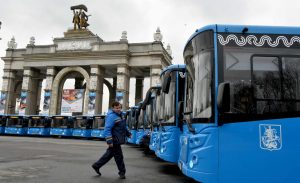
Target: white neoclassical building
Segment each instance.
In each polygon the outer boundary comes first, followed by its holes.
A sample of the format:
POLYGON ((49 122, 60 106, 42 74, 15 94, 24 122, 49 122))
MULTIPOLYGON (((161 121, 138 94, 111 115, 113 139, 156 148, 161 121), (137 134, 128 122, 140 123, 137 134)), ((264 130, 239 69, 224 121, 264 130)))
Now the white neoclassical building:
POLYGON ((8 44, 8 48, 5 56, 1 58, 5 62, 2 89, 4 96, 3 109, 5 114, 14 114, 16 106, 16 99, 21 98, 23 102, 22 105, 23 114, 29 115, 38 114, 39 104, 42 97, 50 104, 43 107, 46 114, 53 115, 60 114, 61 109, 62 93, 64 82, 69 78, 75 78, 75 89, 84 89, 84 97, 82 110, 82 114, 98 114, 102 112, 103 90, 103 83, 107 86, 110 92, 109 103, 116 99, 116 95, 121 96, 124 107, 128 109, 129 101, 129 82, 130 78, 136 78, 135 93, 135 97, 136 103, 142 100, 143 82, 145 77, 150 77, 150 87, 159 84, 159 75, 162 69, 171 64, 172 57, 170 56, 171 52, 170 48, 165 49, 161 41, 162 37, 159 27, 154 35, 154 42, 128 43, 126 30, 123 32, 120 40, 108 42, 104 41, 98 36, 87 29, 68 30, 64 33, 64 37, 53 39, 53 43, 48 45, 36 45, 33 36, 26 48, 17 48, 14 38, 8 44), (41 84, 44 79, 46 80, 46 86, 44 90, 44 96, 41 96, 42 85, 41 84), (95 106, 89 107, 89 101, 94 97, 95 106))

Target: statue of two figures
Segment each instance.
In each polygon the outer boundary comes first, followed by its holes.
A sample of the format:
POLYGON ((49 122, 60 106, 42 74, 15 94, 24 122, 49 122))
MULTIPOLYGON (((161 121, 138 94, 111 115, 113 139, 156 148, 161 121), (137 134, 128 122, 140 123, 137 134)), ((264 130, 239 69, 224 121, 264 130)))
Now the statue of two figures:
POLYGON ((84 5, 78 5, 76 6, 71 6, 71 10, 73 10, 73 14, 74 14, 73 18, 74 30, 78 29, 79 30, 84 28, 85 29, 89 26, 88 21, 88 17, 92 15, 86 15, 86 13, 84 13, 88 11, 86 6, 84 5))

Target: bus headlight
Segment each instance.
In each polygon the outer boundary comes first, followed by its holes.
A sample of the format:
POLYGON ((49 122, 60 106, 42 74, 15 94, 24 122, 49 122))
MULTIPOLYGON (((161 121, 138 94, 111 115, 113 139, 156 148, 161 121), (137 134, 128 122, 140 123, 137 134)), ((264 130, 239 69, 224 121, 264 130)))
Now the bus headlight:
POLYGON ((161 153, 164 153, 166 150, 166 145, 162 145, 161 150, 160 148, 161 153))
POLYGON ((197 156, 195 155, 194 154, 189 162, 189 167, 192 169, 194 166, 195 165, 197 164, 198 160, 197 156))

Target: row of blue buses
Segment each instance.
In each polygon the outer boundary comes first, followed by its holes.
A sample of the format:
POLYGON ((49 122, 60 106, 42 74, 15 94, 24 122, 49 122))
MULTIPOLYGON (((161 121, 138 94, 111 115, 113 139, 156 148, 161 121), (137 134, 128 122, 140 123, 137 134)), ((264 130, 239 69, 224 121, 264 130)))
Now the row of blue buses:
MULTIPOLYGON (((207 183, 231 183, 270 182, 274 183, 291 182, 297 182, 300 165, 300 144, 296 142, 300 137, 300 121, 300 27, 245 26, 231 25, 210 25, 197 30, 190 38, 185 46, 183 54, 185 65, 172 65, 163 70, 161 74, 161 85, 149 89, 145 98, 142 102, 126 111, 126 123, 132 134, 128 142, 134 144, 148 143, 149 149, 155 152, 156 156, 166 161, 177 164, 182 173, 200 182, 207 183)), ((59 135, 63 133, 76 136, 94 134, 100 136, 101 132, 93 133, 94 130, 104 126, 97 117, 72 117, 52 116, 50 126, 46 122, 42 125, 50 127, 50 135, 59 135), (75 130, 83 128, 87 130, 75 130)), ((29 133, 32 123, 28 122, 39 117, 0 116, 1 133, 29 133), (12 125, 23 129, 10 129, 12 125)))
POLYGON ((104 138, 105 115, 87 116, 59 116, 61 115, 50 116, 30 115, 32 116, 14 115, 0 115, 0 134, 26 135, 53 136, 60 136, 94 138, 104 138))
POLYGON ((169 66, 162 72, 159 92, 151 89, 151 97, 146 96, 143 105, 133 107, 129 112, 136 130, 143 125, 144 130, 150 129, 149 134, 150 138, 149 147, 161 159, 178 164, 182 173, 200 182, 206 183, 275 182, 295 182, 298 178, 297 174, 300 167, 300 145, 296 142, 299 138, 300 122, 300 99, 300 27, 245 26, 231 25, 209 25, 196 31, 187 42, 183 53, 185 65, 169 66))

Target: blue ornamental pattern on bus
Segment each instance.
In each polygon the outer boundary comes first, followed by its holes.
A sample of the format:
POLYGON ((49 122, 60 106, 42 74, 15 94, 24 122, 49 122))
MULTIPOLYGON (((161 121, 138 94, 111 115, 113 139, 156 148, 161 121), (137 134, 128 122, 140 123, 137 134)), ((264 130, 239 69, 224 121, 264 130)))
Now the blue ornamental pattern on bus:
POLYGON ((260 138, 260 147, 263 149, 272 151, 275 150, 280 150, 282 146, 282 140, 281 125, 259 124, 260 138))
POLYGON ((245 46, 248 42, 248 44, 253 45, 260 47, 264 45, 266 42, 269 46, 273 47, 277 47, 280 43, 280 41, 282 41, 284 45, 284 46, 289 47, 293 46, 294 43, 299 43, 300 45, 300 37, 298 36, 293 36, 289 41, 287 37, 283 36, 278 36, 274 42, 271 37, 266 35, 261 36, 259 40, 259 42, 257 37, 253 35, 249 35, 245 37, 241 36, 239 39, 236 35, 232 34, 228 35, 225 39, 222 35, 218 34, 218 38, 219 42, 221 45, 225 45, 229 43, 232 39, 238 46, 245 46))

